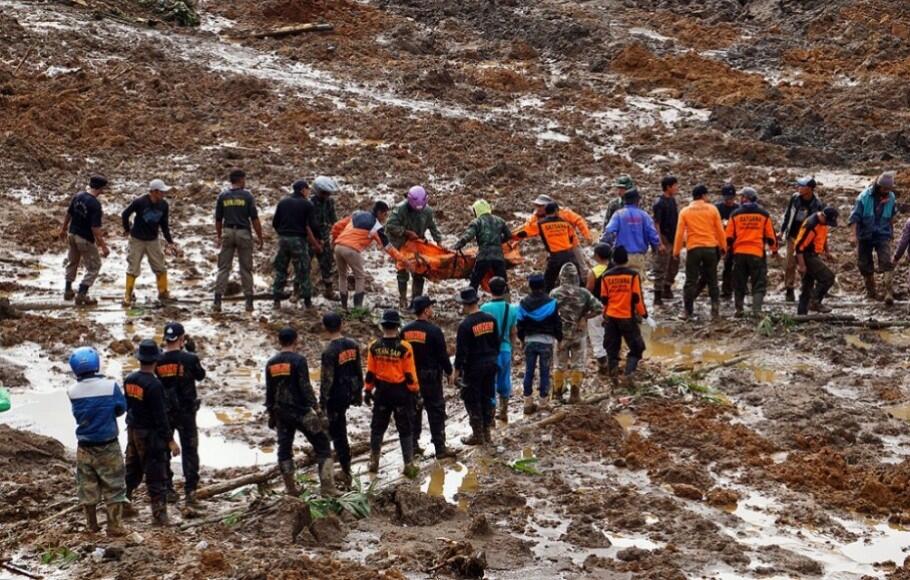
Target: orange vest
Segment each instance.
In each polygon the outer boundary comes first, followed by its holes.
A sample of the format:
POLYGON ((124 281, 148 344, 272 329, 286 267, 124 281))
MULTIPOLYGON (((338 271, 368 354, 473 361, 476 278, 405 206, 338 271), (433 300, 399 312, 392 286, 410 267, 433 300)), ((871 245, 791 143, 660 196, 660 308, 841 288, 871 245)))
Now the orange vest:
POLYGON ((732 253, 751 255, 761 257, 765 257, 765 245, 771 246, 772 252, 777 252, 777 242, 775 232, 769 214, 763 209, 749 205, 734 211, 729 220, 726 227, 727 244, 732 245, 732 253))
POLYGON ((365 380, 365 390, 369 392, 378 386, 406 386, 408 390, 414 393, 419 391, 416 367, 412 348, 409 343, 403 340, 382 338, 372 341, 367 350, 367 374, 365 380))
POLYGON ((636 271, 624 266, 616 266, 605 273, 601 278, 600 298, 604 305, 604 316, 619 319, 631 319, 636 314, 645 318, 647 314, 641 288, 640 277, 636 271))
POLYGON ((827 243, 828 231, 828 226, 819 222, 816 216, 812 216, 804 221, 795 240, 795 245, 796 253, 815 254, 824 254, 827 243))

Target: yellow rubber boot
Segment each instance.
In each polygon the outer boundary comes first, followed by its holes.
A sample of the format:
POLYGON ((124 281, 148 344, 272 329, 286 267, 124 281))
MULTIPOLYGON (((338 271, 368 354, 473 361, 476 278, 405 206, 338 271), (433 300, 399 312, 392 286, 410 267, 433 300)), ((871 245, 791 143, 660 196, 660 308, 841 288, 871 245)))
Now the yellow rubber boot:
POLYGON ((583 372, 579 370, 573 370, 570 374, 569 383, 570 381, 571 388, 569 400, 569 404, 577 404, 581 402, 580 394, 580 390, 583 383, 583 372))
POLYGON ((126 278, 125 295, 124 293, 123 306, 126 307, 130 307, 133 303, 133 293, 136 281, 136 277, 131 275, 127 274, 126 278))
POLYGON ((158 294, 159 301, 166 301, 170 299, 168 288, 168 278, 166 272, 163 272, 156 275, 156 279, 158 294))
POLYGON ((556 370, 553 372, 552 399, 557 402, 564 403, 563 396, 565 386, 566 376, 565 372, 561 370, 556 370))

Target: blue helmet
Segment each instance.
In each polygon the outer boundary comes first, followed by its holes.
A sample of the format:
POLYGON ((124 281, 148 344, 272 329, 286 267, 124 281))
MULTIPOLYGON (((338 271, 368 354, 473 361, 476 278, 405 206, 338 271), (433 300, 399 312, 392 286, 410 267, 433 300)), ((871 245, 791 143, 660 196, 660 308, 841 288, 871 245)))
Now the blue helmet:
POLYGON ((100 369, 100 354, 92 347, 80 347, 73 351, 70 357, 69 362, 71 368, 74 374, 78 377, 85 375, 97 373, 100 369))

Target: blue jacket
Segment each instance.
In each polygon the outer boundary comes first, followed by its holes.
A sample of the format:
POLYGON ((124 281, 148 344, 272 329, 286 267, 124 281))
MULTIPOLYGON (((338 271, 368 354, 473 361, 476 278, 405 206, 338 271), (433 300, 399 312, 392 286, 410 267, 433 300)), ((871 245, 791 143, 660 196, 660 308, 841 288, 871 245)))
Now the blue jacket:
POLYGON ((553 336, 557 341, 563 340, 562 323, 559 313, 557 301, 546 294, 541 292, 534 292, 521 300, 519 305, 517 319, 517 333, 520 340, 524 341, 526 337, 537 334, 553 336))
POLYGON ((882 204, 879 197, 874 191, 874 186, 870 185, 857 196, 856 203, 849 219, 850 224, 857 224, 857 239, 867 241, 877 241, 891 239, 893 235, 892 220, 895 214, 896 198, 894 192, 889 192, 887 200, 882 204), (875 215, 880 211, 880 215, 875 215))
POLYGON ((660 238, 652 219, 646 212, 633 205, 626 205, 623 209, 614 213, 609 222, 606 226, 600 241, 614 246, 623 246, 631 254, 643 254, 647 252, 649 246, 656 252, 660 244, 660 238))
POLYGON ((116 418, 126 412, 126 400, 120 385, 111 379, 97 375, 81 379, 69 387, 68 391, 73 413, 77 423, 76 436, 80 444, 97 444, 109 442, 117 438, 119 432, 116 418))

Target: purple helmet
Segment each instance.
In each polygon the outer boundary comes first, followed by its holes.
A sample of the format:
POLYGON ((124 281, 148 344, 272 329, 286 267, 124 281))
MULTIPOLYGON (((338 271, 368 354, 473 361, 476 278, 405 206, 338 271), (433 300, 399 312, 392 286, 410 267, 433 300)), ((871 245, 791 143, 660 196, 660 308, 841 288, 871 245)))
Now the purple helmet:
POLYGON ((414 186, 409 191, 407 197, 408 203, 411 208, 417 210, 422 210, 428 205, 428 194, 422 186, 414 186))

